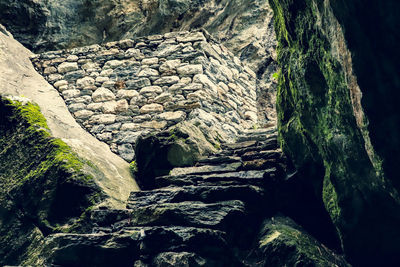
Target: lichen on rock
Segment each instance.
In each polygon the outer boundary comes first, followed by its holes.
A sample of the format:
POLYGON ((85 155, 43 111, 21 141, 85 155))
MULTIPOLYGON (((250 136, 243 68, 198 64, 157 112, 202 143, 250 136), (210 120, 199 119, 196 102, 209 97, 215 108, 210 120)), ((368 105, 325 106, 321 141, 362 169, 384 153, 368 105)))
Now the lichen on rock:
MULTIPOLYGON (((352 27, 345 28, 349 23, 338 20, 344 18, 340 12, 345 12, 347 17, 351 15, 345 7, 340 7, 328 1, 283 1, 269 0, 274 11, 275 27, 278 40, 278 61, 281 68, 279 79, 277 102, 280 140, 284 152, 292 158, 298 170, 306 176, 324 202, 339 233, 344 251, 353 264, 378 263, 384 258, 394 263, 397 254, 396 243, 400 241, 400 231, 398 231, 400 204, 396 188, 392 185, 395 181, 389 168, 383 170, 382 163, 391 159, 382 159, 376 151, 383 149, 378 145, 372 147, 369 136, 380 130, 368 128, 368 117, 363 114, 364 110, 368 105, 361 106, 360 89, 357 84, 356 71, 351 60, 355 58, 362 49, 353 51, 347 46, 352 37, 345 31, 358 32, 352 27)), ((348 5, 353 8, 354 3, 348 5)))
POLYGON ((46 121, 37 105, 24 98, 18 97, 8 97, 1 96, 0 103, 1 116, 0 121, 0 180, 1 224, 0 231, 1 239, 0 252, 2 263, 17 263, 35 264, 36 261, 40 262, 38 252, 45 236, 60 229, 64 231, 73 231, 80 228, 79 221, 80 216, 85 213, 88 207, 96 205, 105 199, 105 195, 95 183, 93 177, 98 171, 91 163, 78 157, 62 140, 51 137, 46 121))

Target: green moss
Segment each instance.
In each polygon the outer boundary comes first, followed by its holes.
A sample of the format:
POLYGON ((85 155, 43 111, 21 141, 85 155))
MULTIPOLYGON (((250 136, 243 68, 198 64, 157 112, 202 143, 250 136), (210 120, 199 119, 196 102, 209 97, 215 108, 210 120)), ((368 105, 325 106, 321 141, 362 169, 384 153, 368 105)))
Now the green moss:
POLYGON ((40 248, 33 246, 33 242, 40 242, 33 238, 29 239, 38 231, 45 235, 59 231, 72 231, 81 227, 73 223, 87 208, 103 200, 103 195, 94 182, 93 176, 96 172, 91 163, 82 159, 62 140, 51 137, 46 121, 37 105, 29 102, 21 102, 16 100, 17 98, 7 99, 0 96, 0 110, 2 115, 0 119, 0 219, 0 237, 1 235, 0 246, 5 249, 0 251, 0 264, 17 264, 26 260, 29 255, 37 255, 40 248))
POLYGON ((384 251, 382 244, 392 242, 389 235, 379 227, 373 226, 371 222, 379 218, 379 225, 385 224, 395 232, 394 222, 400 220, 392 214, 398 214, 398 194, 384 177, 381 160, 374 153, 368 137, 368 129, 357 124, 350 92, 354 85, 350 83, 347 71, 351 62, 347 62, 341 53, 347 53, 345 39, 340 37, 342 29, 336 21, 330 5, 320 1, 269 0, 274 13, 276 35, 278 40, 278 60, 281 70, 278 80, 277 107, 279 139, 283 152, 293 159, 295 166, 304 177, 309 177, 309 183, 314 186, 339 232, 345 252, 362 258, 364 251, 384 251), (379 244, 374 240, 385 240, 379 244))
POLYGON ((330 172, 329 168, 326 168, 327 172, 324 179, 323 186, 323 190, 322 195, 324 204, 332 219, 334 223, 338 223, 339 220, 341 215, 341 211, 339 207, 338 201, 338 197, 334 187, 331 182, 330 179, 330 172))
POLYGON ((134 176, 138 171, 138 166, 136 161, 132 161, 129 166, 131 174, 134 176))
POLYGON ((14 114, 19 114, 15 116, 21 116, 21 118, 27 122, 30 126, 35 128, 38 129, 42 128, 43 129, 49 130, 46 119, 44 117, 40 112, 40 108, 37 104, 29 102, 23 103, 19 101, 15 100, 9 100, 5 102, 6 106, 8 106, 16 109, 18 111, 14 114))
POLYGON ((214 143, 214 145, 213 145, 215 149, 220 150, 221 148, 221 147, 220 143, 214 143))
POLYGON ((261 237, 259 241, 259 246, 268 262, 269 266, 333 266, 348 266, 346 262, 324 246, 311 236, 308 234, 291 220, 283 217, 275 217, 271 220, 264 222, 263 228, 261 232, 261 237))

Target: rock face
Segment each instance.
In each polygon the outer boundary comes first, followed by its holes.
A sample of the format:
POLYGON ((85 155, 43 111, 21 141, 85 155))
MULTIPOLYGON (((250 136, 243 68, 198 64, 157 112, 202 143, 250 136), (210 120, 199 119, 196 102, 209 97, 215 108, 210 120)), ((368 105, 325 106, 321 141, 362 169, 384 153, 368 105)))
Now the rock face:
MULTIPOLYGON (((285 159, 277 146, 276 130, 272 129, 266 130, 246 131, 239 137, 246 140, 224 145, 221 151, 209 157, 202 158, 194 167, 174 168, 169 175, 155 177, 155 182, 149 190, 132 192, 124 209, 92 208, 80 222, 86 227, 70 233, 51 233, 45 237, 40 247, 36 248, 34 257, 22 263, 30 265, 91 266, 260 266, 279 266, 269 264, 295 264, 302 263, 311 266, 349 266, 343 258, 307 234, 308 233, 287 217, 273 217, 276 212, 283 211, 283 207, 277 197, 281 198, 279 190, 285 183, 285 159), (269 159, 268 164, 252 164, 256 159, 269 159), (264 141, 257 141, 268 135, 264 141)), ((17 260, 9 263, 21 263, 17 260)))
MULTIPOLYGON (((0 94, 4 95, 19 96, 23 95, 38 104, 42 113, 46 119, 52 136, 62 139, 76 153, 81 157, 92 162, 100 172, 94 178, 95 183, 106 193, 108 204, 114 207, 120 206, 126 199, 131 191, 139 189, 131 175, 129 169, 129 164, 110 151, 109 147, 92 136, 79 126, 69 112, 64 102, 56 90, 43 79, 34 69, 29 59, 32 53, 25 48, 10 36, 0 32, 0 94)), ((63 86, 62 81, 58 86, 63 86)))
POLYGON ((275 40, 272 17, 272 11, 268 5, 267 1, 261 0, 160 0, 131 1, 109 0, 68 0, 60 2, 20 0, 22 1, 2 0, 0 4, 0 22, 8 28, 20 42, 33 51, 38 52, 77 47, 157 34, 162 34, 174 31, 193 30, 203 28, 227 47, 256 73, 259 79, 264 97, 263 107, 269 111, 265 123, 269 120, 276 119, 275 108, 275 84, 271 76, 277 72, 276 65, 275 40))
POLYGON ((265 56, 273 53, 273 49, 275 42, 271 20, 273 14, 266 1, 254 0, 217 1, 213 0, 200 1, 196 0, 160 0, 138 1, 115 1, 69 0, 58 3, 41 1, 17 1, 5 0, 0 3, 0 23, 6 26, 22 44, 35 51, 41 51, 75 47, 136 37, 169 32, 204 28, 224 42, 227 47, 232 47, 235 54, 258 61, 262 58, 268 60, 265 56))
POLYGON ((107 198, 101 188, 95 183, 94 178, 100 171, 84 160, 78 157, 62 140, 52 138, 45 119, 41 114, 38 106, 23 98, 8 98, 0 97, 0 110, 2 115, 0 119, 0 197, 1 208, 0 217, 1 224, 0 229, 0 252, 1 264, 20 264, 34 259, 35 250, 41 247, 45 238, 49 234, 62 228, 66 230, 78 227, 77 220, 85 211, 87 207, 95 205, 107 198))
POLYGON ((350 261, 356 265, 390 265, 398 263, 400 232, 398 226, 400 222, 399 181, 399 117, 396 99, 399 89, 398 75, 399 65, 399 53, 394 44, 399 40, 396 28, 400 22, 395 12, 399 7, 398 1, 373 2, 347 1, 304 1, 300 3, 295 1, 270 1, 270 3, 274 11, 278 43, 278 61, 282 69, 279 77, 278 108, 279 128, 284 151, 293 159, 298 170, 308 177, 323 200, 340 235, 343 248, 350 261))
POLYGON ((31 58, 35 67, 62 95, 70 111, 79 123, 100 140, 106 142, 114 152, 120 154, 127 161, 132 161, 134 156, 133 149, 137 138, 141 135, 166 129, 185 121, 198 126, 203 135, 207 136, 214 131, 220 139, 214 142, 209 138, 212 146, 224 141, 232 141, 237 132, 258 125, 257 103, 259 92, 255 74, 226 48, 212 40, 206 32, 175 32, 162 35, 150 36, 133 40, 126 40, 100 45, 44 53, 31 58))

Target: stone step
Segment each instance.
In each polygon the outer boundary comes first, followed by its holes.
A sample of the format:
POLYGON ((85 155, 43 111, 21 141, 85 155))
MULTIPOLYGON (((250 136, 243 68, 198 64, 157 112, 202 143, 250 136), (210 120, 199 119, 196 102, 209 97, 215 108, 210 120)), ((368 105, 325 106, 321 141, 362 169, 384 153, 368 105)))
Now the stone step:
POLYGON ((229 163, 238 162, 242 159, 240 157, 228 156, 223 156, 225 155, 219 156, 221 155, 215 155, 217 156, 205 157, 200 159, 196 164, 196 166, 209 165, 215 165, 225 163, 229 163))
POLYGON ((275 167, 263 170, 238 171, 236 172, 220 173, 216 173, 204 175, 186 175, 166 176, 156 177, 155 181, 157 186, 162 187, 173 185, 177 186, 192 185, 219 185, 223 186, 238 185, 250 185, 263 186, 267 180, 277 180, 280 174, 275 167))
POLYGON ((257 159, 272 159, 281 160, 281 159, 283 156, 282 152, 279 150, 262 150, 260 151, 249 151, 241 155, 241 159, 244 161, 247 161, 257 159))
POLYGON ((250 140, 248 141, 232 143, 221 144, 221 148, 224 150, 233 150, 245 148, 251 147, 255 147, 258 143, 256 140, 250 140))
POLYGON ((277 168, 278 170, 281 169, 281 165, 282 161, 277 160, 279 159, 272 158, 270 159, 254 159, 246 161, 243 161, 242 169, 245 170, 262 170, 270 168, 277 168))
POLYGON ((215 173, 232 172, 237 171, 242 165, 243 164, 239 161, 240 162, 224 163, 217 165, 206 165, 195 167, 175 168, 171 170, 170 175, 173 176, 181 175, 198 174, 206 174, 215 173))
POLYGON ((213 203, 205 203, 197 201, 188 201, 176 203, 169 203, 153 204, 145 206, 136 207, 133 211, 130 218, 130 224, 133 226, 180 226, 204 228, 208 228, 226 231, 233 233, 233 229, 235 229, 244 226, 246 215, 244 202, 237 200, 233 200, 229 201, 224 201, 213 203))
POLYGON ((248 129, 241 131, 239 135, 262 135, 276 133, 277 131, 276 125, 272 127, 265 128, 253 129, 248 129))
POLYGON ((260 134, 253 134, 239 135, 236 139, 237 142, 256 141, 263 141, 270 138, 275 137, 275 138, 277 137, 277 133, 271 132, 272 133, 260 134))
MULTIPOLYGON (((222 151, 215 155, 216 156, 240 156, 244 154, 245 153, 253 151, 258 152, 258 151, 275 150, 279 149, 278 143, 276 138, 273 138, 262 141, 252 141, 253 145, 246 146, 242 147, 240 145, 234 144, 225 144, 231 147, 228 150, 228 148, 222 151)), ((237 143, 240 144, 242 143, 237 143)))
POLYGON ((233 255, 232 251, 228 245, 225 232, 211 229, 188 227, 127 227, 117 232, 111 233, 73 234, 58 233, 48 237, 44 249, 50 253, 45 266, 122 266, 137 266, 133 264, 141 262, 146 265, 141 266, 151 266, 156 261, 163 266, 168 263, 168 257, 161 257, 167 253, 178 254, 184 251, 191 254, 195 254, 206 262, 212 262, 218 264, 213 266, 240 266, 239 262, 233 255))
POLYGON ((257 204, 264 200, 264 190, 260 187, 248 185, 218 186, 200 186, 169 187, 156 190, 132 192, 128 198, 127 207, 129 209, 136 210, 136 208, 157 204, 170 203, 177 203, 185 201, 200 201, 204 203, 211 203, 229 200, 241 200, 248 206, 257 204))

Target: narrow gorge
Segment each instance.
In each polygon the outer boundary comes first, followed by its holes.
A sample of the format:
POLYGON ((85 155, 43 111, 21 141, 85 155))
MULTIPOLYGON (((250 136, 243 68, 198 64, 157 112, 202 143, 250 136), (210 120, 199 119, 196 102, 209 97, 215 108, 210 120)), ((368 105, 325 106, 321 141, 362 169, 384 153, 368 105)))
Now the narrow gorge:
POLYGON ((400 122, 396 101, 400 85, 400 58, 398 48, 400 19, 395 15, 400 6, 396 1, 262 0, 110 0, 67 0, 62 2, 41 0, 0 0, 0 266, 133 266, 137 267, 198 266, 398 266, 400 262, 400 204, 398 175, 400 122))

